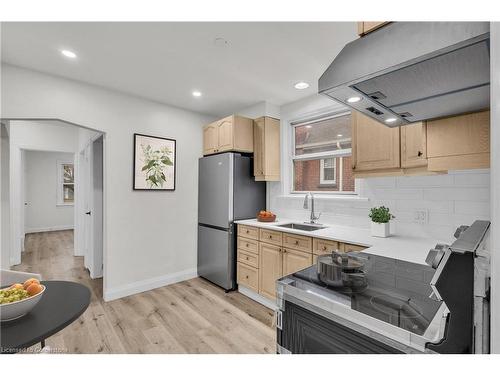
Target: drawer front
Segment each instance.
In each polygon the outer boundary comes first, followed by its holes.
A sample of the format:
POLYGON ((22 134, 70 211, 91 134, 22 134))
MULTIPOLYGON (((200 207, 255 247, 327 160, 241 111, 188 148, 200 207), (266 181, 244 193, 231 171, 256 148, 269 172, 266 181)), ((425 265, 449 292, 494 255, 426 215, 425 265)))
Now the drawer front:
POLYGON ((343 249, 341 249, 345 252, 360 251, 366 249, 366 247, 358 245, 351 244, 347 243, 343 243, 343 249))
POLYGON ((287 233, 283 233, 283 246, 288 248, 302 251, 310 253, 312 252, 312 238, 310 237, 292 234, 287 233))
POLYGON ((333 250, 334 251, 339 251, 340 249, 339 243, 336 241, 327 240, 314 238, 313 241, 313 253, 317 255, 331 254, 333 250))
POLYGON ((243 225, 238 224, 238 235, 241 236, 252 239, 258 240, 259 236, 259 229, 256 227, 249 226, 243 225))
POLYGON ((276 231, 264 229, 260 229, 260 233, 259 237, 260 241, 275 245, 281 246, 282 242, 282 233, 276 231))
POLYGON ((254 291, 258 292, 258 279, 259 281, 258 273, 258 269, 252 267, 240 262, 237 262, 237 283, 254 290, 254 291))
POLYGON ((237 251, 237 261, 253 267, 258 268, 259 266, 259 258, 258 254, 256 254, 246 251, 239 249, 237 251))
POLYGON ((259 250, 258 246, 258 242, 257 240, 249 239, 244 237, 238 236, 237 241, 237 248, 257 254, 258 254, 259 250))

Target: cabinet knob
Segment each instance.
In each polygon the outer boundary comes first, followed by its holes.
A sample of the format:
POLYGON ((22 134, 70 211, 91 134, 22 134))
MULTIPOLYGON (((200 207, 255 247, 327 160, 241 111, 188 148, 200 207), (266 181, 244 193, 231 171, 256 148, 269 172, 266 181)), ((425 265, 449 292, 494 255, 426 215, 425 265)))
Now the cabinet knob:
POLYGON ((288 251, 285 249, 282 251, 285 253, 288 251))
POLYGON ((246 243, 246 247, 249 247, 249 243, 246 243))
POLYGON ((247 262, 249 259, 247 256, 246 258, 247 262))
POLYGON ((325 246, 323 246, 323 250, 325 250, 326 252, 327 248, 326 246, 325 246))
POLYGON ((418 151, 417 157, 418 156, 419 157, 423 155, 423 152, 422 151, 418 151))
POLYGON ((269 239, 272 239, 272 235, 269 235, 269 239))
POLYGON ((247 235, 249 232, 248 228, 246 231, 247 235))
POLYGON ((282 249, 280 248, 277 250, 280 252, 282 252, 282 249))
POLYGON ((247 279, 250 277, 247 275, 244 277, 247 279))
POLYGON ((297 239, 295 242, 296 245, 299 245, 299 241, 297 239))

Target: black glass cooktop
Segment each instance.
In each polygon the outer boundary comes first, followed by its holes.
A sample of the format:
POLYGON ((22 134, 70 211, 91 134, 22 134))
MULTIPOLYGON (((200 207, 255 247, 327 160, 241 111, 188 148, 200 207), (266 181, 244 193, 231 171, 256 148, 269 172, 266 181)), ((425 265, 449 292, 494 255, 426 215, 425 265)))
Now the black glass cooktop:
POLYGON ((435 271, 432 267, 359 252, 356 257, 361 257, 365 263, 365 270, 367 285, 362 288, 355 289, 349 288, 334 288, 328 287, 318 279, 316 264, 292 275, 297 278, 314 284, 331 293, 343 295, 343 300, 350 301, 350 308, 417 334, 423 334, 443 302, 429 298, 431 293, 430 282, 435 271))

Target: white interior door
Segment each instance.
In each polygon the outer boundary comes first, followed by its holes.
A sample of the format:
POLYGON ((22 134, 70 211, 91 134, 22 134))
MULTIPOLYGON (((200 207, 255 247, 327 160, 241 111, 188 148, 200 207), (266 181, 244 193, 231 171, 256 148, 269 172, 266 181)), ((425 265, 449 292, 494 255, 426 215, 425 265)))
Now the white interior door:
POLYGON ((92 205, 91 221, 92 243, 92 262, 90 272, 91 278, 99 278, 103 276, 103 137, 101 136, 93 142, 92 149, 92 195, 91 199, 92 205))
POLYGON ((81 213, 83 225, 83 245, 84 265, 90 272, 91 236, 91 205, 90 198, 91 170, 90 166, 91 148, 91 143, 85 149, 83 153, 83 162, 81 168, 82 175, 81 184, 81 188, 83 199, 83 209, 81 213))

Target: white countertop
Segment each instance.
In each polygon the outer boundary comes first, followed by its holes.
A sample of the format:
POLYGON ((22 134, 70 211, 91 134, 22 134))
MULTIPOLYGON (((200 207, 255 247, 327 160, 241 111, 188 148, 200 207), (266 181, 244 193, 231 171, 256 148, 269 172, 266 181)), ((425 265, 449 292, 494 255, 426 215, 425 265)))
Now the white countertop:
POLYGON ((325 224, 326 228, 317 230, 310 232, 281 227, 279 225, 300 221, 296 220, 280 219, 270 223, 259 222, 255 219, 248 220, 237 220, 235 223, 276 230, 289 233, 304 235, 306 236, 355 244, 368 247, 363 251, 372 254, 392 258, 420 264, 425 264, 425 259, 430 249, 434 247, 437 243, 442 243, 442 241, 436 239, 394 235, 386 238, 371 237, 370 230, 351 227, 325 224))

